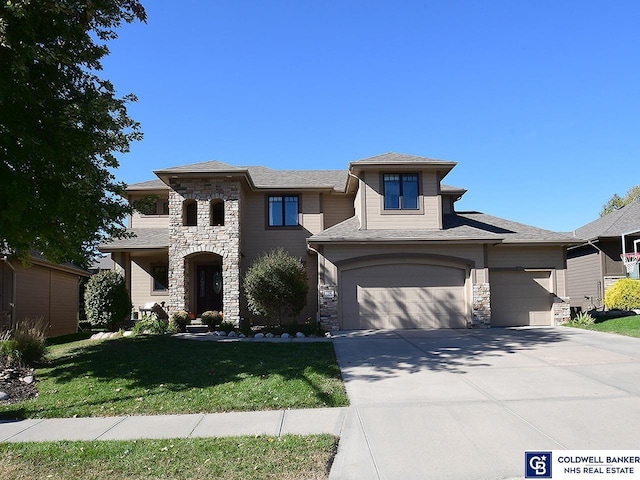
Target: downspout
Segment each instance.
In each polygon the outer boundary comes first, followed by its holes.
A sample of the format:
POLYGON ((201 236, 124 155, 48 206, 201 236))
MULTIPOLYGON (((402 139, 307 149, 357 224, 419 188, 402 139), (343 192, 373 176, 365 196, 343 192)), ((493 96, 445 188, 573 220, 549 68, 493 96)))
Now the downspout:
POLYGON ((14 313, 16 302, 16 271, 10 262, 6 254, 2 259, 7 266, 12 270, 12 300, 9 304, 10 308, 10 327, 12 331, 14 327, 14 313))

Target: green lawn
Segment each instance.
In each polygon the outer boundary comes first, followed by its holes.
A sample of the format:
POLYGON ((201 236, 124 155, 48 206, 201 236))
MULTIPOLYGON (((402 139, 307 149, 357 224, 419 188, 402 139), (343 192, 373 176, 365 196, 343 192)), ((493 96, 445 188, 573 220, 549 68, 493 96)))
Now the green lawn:
POLYGON ((228 343, 192 341, 165 336, 148 336, 99 341, 85 340, 49 346, 48 363, 37 371, 39 398, 0 408, 0 418, 40 418, 220 412, 346 406, 348 401, 331 343, 228 343))
POLYGON ((211 479, 240 480, 275 479, 281 480, 308 479, 327 479, 332 459, 337 447, 337 438, 330 435, 313 436, 253 437, 229 437, 225 438, 119 441, 9 443, 0 444, 0 478, 25 479, 60 479, 81 478, 85 480, 146 479, 211 479))
POLYGON ((636 337, 640 337, 640 315, 632 316, 610 319, 584 327, 585 329, 606 332, 636 337))

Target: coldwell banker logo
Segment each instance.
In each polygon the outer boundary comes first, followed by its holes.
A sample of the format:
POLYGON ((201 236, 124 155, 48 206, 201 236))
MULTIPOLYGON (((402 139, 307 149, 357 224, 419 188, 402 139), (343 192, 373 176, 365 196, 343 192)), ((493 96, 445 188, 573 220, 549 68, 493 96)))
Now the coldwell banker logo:
POLYGON ((525 478, 552 478, 552 452, 525 452, 525 478))

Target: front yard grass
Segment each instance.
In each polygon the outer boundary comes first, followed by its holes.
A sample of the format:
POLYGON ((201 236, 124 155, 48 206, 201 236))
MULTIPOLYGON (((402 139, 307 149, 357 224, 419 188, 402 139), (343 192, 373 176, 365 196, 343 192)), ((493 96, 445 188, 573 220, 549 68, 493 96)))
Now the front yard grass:
POLYGON ((348 401, 331 343, 228 343, 192 341, 165 336, 147 336, 98 341, 82 340, 48 347, 48 362, 36 371, 39 395, 36 399, 0 407, 0 418, 42 418, 195 413, 346 406, 348 401))
POLYGON ((585 327, 580 327, 590 330, 612 333, 636 337, 640 337, 640 315, 626 317, 614 318, 595 323, 585 327))
POLYGON ((43 478, 59 479, 80 478, 85 480, 146 479, 227 479, 231 480, 274 479, 328 479, 328 470, 337 446, 337 438, 330 435, 302 436, 287 435, 279 438, 267 437, 230 437, 224 438, 120 441, 10 443, 0 444, 0 478, 24 479, 43 478))

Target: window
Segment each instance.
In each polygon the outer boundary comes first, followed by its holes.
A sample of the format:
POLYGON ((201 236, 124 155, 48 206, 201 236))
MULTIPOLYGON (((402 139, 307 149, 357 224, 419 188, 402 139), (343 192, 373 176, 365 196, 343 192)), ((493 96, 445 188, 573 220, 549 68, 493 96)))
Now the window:
POLYGON ((197 204, 195 200, 186 200, 183 205, 183 226, 197 226, 197 204))
POLYGON ((166 292, 168 287, 168 265, 155 265, 151 267, 152 272, 153 292, 166 292))
POLYGON ((294 226, 298 226, 299 200, 299 196, 268 196, 268 225, 271 227, 294 226))
POLYGON ((418 198, 419 194, 418 181, 418 174, 383 174, 384 192, 384 210, 415 210, 419 209, 418 198))
POLYGON ((161 204, 161 215, 169 215, 169 203, 167 202, 162 201, 161 204))
POLYGON ((218 199, 216 200, 212 200, 210 204, 210 226, 224 226, 224 202, 218 199))

